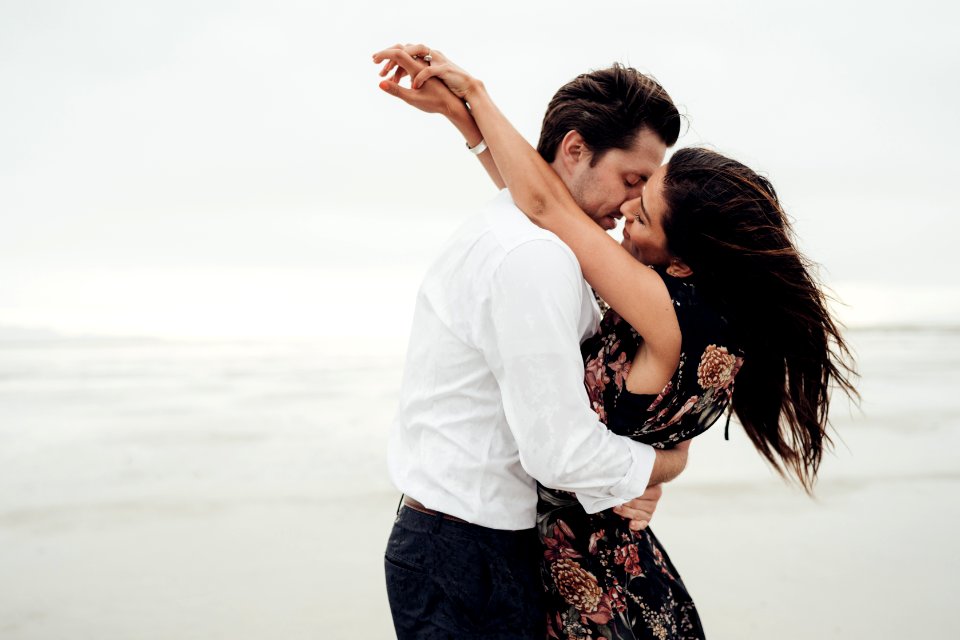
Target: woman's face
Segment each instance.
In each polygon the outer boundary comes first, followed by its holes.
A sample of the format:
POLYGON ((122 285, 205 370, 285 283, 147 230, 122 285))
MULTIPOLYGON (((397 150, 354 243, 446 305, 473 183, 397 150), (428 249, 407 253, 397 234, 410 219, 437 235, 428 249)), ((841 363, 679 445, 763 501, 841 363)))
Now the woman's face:
POLYGON ((667 249, 667 242, 662 223, 667 211, 667 206, 662 194, 664 177, 667 165, 663 165, 655 170, 646 184, 640 197, 625 202, 620 209, 625 218, 622 246, 628 250, 636 259, 647 265, 667 265, 672 258, 667 249))

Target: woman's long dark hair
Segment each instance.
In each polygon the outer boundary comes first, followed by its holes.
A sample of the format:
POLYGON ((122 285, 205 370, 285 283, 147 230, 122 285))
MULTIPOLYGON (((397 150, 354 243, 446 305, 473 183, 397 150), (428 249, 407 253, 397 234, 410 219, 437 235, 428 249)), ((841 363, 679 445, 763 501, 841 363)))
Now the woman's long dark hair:
POLYGON ((813 265, 796 249, 788 219, 770 182, 744 165, 715 152, 700 147, 677 150, 669 162, 663 182, 663 194, 669 210, 663 221, 669 251, 688 265, 702 294, 730 316, 742 344, 746 360, 737 376, 732 401, 732 409, 756 448, 783 475, 790 471, 808 492, 812 490, 825 447, 832 444, 827 432, 830 391, 834 385, 855 399, 858 395, 850 379, 855 375, 850 352, 826 305, 826 297, 812 273, 813 265))

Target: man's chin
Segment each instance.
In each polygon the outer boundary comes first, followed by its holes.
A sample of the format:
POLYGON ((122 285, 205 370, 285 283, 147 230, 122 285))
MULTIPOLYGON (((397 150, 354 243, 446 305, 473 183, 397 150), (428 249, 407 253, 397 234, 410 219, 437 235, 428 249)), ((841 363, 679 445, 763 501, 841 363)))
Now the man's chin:
POLYGON ((605 216, 595 220, 604 230, 609 231, 617 227, 618 218, 611 216, 605 216))

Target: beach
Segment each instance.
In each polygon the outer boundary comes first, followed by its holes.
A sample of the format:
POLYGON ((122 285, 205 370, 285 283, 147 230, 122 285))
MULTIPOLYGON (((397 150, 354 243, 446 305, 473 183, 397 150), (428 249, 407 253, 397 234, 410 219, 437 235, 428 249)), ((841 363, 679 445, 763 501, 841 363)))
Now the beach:
MULTIPOLYGON (((386 438, 396 404, 404 345, 359 345, 322 341, 209 342, 38 338, 0 343, 0 636, 5 640, 132 639, 389 638, 393 636, 383 581, 382 553, 399 498, 385 471, 386 438)), ((952 546, 960 530, 960 405, 955 390, 960 373, 960 330, 896 328, 852 331, 849 335, 860 361, 862 405, 835 402, 836 447, 825 457, 814 499, 780 478, 760 459, 736 422, 725 442, 722 422, 693 442, 688 470, 667 488, 652 524, 697 602, 709 638, 955 638, 960 628, 948 601, 960 585, 960 556, 952 546)))

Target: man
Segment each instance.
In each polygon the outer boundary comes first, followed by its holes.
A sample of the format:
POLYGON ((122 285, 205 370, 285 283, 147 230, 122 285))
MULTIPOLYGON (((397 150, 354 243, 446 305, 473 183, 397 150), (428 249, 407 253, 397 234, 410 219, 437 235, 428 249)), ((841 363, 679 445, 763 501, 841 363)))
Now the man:
MULTIPOLYGON (((389 461, 391 477, 405 495, 385 553, 388 594, 398 638, 543 638, 538 561, 541 554, 535 533, 537 495, 535 482, 573 492, 589 513, 615 507, 626 517, 648 518, 659 494, 646 488, 673 478, 685 465, 685 450, 659 451, 608 432, 588 405, 579 343, 596 332, 600 311, 572 253, 556 236, 531 224, 505 192, 461 228, 429 269, 418 295, 398 412, 391 435, 389 461)), ((607 230, 615 227, 622 203, 637 196, 679 134, 679 114, 661 85, 632 69, 616 66, 578 77, 557 91, 546 112, 538 148, 587 214, 607 230)), ((466 106, 433 79, 414 92, 388 80, 380 87, 424 111, 444 113, 462 133, 497 185, 504 186, 466 106)), ((412 74, 429 62, 430 50, 417 44, 377 54, 374 61, 398 61, 412 74)))

